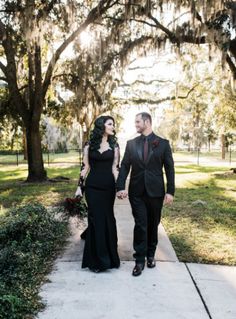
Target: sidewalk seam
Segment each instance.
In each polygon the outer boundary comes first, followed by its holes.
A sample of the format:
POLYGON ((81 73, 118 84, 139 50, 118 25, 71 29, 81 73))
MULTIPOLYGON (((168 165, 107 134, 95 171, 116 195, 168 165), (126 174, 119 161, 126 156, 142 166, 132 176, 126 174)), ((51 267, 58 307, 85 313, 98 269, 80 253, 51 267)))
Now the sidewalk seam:
POLYGON ((193 275, 192 275, 190 270, 187 264, 185 263, 184 263, 192 281, 198 293, 201 300, 208 315, 210 319, 213 319, 211 315, 207 305, 205 301, 197 284, 195 280, 194 279, 193 275))

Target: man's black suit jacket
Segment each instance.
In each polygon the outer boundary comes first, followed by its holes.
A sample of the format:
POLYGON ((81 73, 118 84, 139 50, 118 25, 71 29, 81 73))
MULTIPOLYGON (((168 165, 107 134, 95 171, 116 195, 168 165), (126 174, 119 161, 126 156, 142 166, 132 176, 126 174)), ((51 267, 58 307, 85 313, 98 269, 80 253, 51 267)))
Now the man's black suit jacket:
POLYGON ((144 188, 150 197, 163 197, 166 193, 174 195, 175 189, 174 163, 170 146, 169 141, 154 134, 153 133, 150 142, 148 158, 146 162, 143 161, 143 140, 141 135, 127 142, 124 156, 121 165, 116 185, 117 191, 125 189, 125 183, 131 167, 131 172, 129 188, 129 196, 133 195, 138 196, 143 194, 144 188), (167 183, 167 189, 165 190, 163 171, 164 166, 167 183))

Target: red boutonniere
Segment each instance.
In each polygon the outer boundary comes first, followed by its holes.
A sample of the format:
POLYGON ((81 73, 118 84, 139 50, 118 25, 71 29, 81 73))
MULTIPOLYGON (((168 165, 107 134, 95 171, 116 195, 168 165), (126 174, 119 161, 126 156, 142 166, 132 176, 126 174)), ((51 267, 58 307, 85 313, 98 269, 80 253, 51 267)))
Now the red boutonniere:
POLYGON ((156 139, 151 143, 152 145, 152 149, 156 148, 158 146, 159 142, 159 141, 160 140, 156 139))

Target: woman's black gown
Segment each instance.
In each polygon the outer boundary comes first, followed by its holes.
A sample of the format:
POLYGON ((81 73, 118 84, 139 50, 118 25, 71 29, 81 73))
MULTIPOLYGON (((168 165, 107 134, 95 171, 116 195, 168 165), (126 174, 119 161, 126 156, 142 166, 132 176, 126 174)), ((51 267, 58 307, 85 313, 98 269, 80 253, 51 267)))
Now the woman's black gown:
POLYGON ((89 157, 90 171, 85 182, 85 196, 88 207, 88 227, 86 231, 85 245, 83 255, 82 268, 98 269, 103 270, 111 268, 119 268, 120 262, 117 250, 117 235, 116 222, 113 209, 116 193, 114 176, 112 172, 112 168, 114 157, 114 150, 109 149, 101 153, 97 150, 89 150, 89 157))

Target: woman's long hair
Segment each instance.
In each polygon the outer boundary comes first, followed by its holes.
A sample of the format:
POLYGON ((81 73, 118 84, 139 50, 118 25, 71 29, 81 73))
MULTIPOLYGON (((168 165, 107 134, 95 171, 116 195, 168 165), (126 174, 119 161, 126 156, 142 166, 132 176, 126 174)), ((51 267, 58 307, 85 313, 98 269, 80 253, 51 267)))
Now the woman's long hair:
MULTIPOLYGON (((91 151, 92 150, 98 150, 102 141, 102 138, 105 131, 105 122, 108 120, 112 120, 115 125, 115 123, 114 118, 111 116, 101 116, 97 118, 94 123, 94 127, 90 134, 89 143, 91 151)), ((117 144, 117 140, 116 133, 114 130, 114 135, 108 135, 108 142, 111 148, 114 149, 117 144)))

